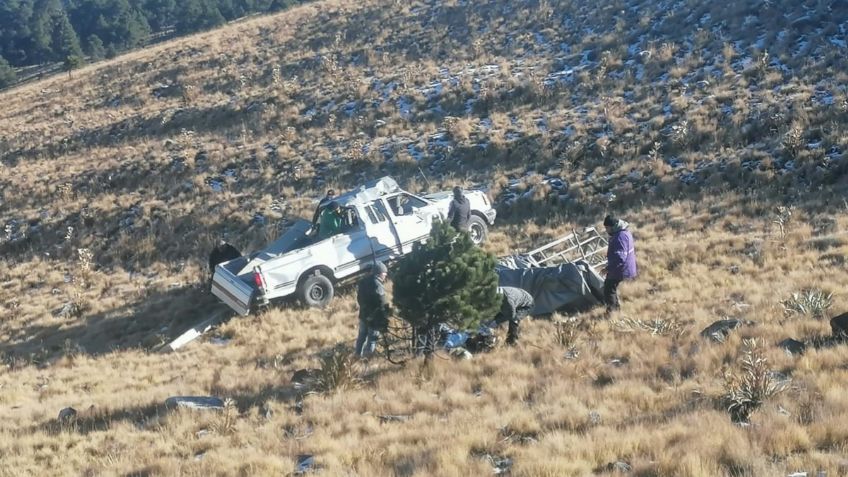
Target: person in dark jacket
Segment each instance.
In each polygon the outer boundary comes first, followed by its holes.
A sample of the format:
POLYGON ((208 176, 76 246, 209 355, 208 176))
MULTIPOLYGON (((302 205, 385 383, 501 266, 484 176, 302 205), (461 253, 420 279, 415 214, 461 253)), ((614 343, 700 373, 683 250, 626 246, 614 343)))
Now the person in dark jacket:
POLYGON ((532 295, 523 289, 514 287, 499 287, 498 292, 503 295, 501 308, 495 318, 496 325, 499 325, 504 322, 508 322, 508 330, 506 342, 509 345, 516 345, 519 337, 519 324, 522 319, 528 315, 535 305, 532 295))
POLYGON ((357 299, 359 307, 359 330, 355 346, 355 354, 360 357, 367 357, 374 353, 380 333, 386 330, 390 313, 390 307, 385 292, 384 283, 387 277, 387 267, 382 262, 376 262, 372 267, 371 272, 358 282, 357 299))
POLYGON ((220 239, 216 247, 210 253, 208 262, 209 266, 210 280, 214 274, 214 270, 218 264, 223 263, 241 257, 241 253, 234 246, 230 244, 224 239, 220 239))
POLYGON ((624 280, 636 278, 637 274, 637 267, 634 240, 632 233, 628 230, 629 224, 625 221, 609 215, 604 219, 604 225, 609 236, 609 241, 607 253, 607 272, 604 284, 604 299, 608 313, 620 309, 620 301, 618 293, 619 284, 624 280))
POLYGON ((312 223, 313 225, 317 224, 321 214, 323 210, 329 203, 335 199, 335 191, 332 189, 328 189, 324 198, 320 199, 318 206, 317 206, 313 216, 312 223))
POLYGON ((453 199, 450 204, 448 212, 447 219, 454 228, 458 231, 467 231, 469 222, 471 216, 470 201, 464 196, 462 188, 456 186, 453 190, 453 199))

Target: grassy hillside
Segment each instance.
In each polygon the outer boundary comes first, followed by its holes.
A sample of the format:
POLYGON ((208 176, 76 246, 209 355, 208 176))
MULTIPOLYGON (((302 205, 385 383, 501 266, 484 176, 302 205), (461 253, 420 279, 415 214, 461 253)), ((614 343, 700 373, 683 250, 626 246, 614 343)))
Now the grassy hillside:
POLYGON ((312 454, 323 475, 487 475, 510 459, 512 476, 613 475, 629 467, 638 476, 772 476, 798 471, 848 474, 847 344, 830 343, 828 318, 848 310, 848 63, 848 9, 844 2, 741 2, 649 1, 446 1, 328 0, 161 45, 0 95, 0 351, 6 368, 0 378, 0 475, 289 475, 299 455, 312 454), (278 235, 290 218, 309 214, 327 186, 345 189, 387 173, 414 191, 425 189, 422 170, 435 190, 457 184, 487 186, 502 215, 486 248, 499 255, 529 247, 615 212, 634 224, 641 276, 623 286, 624 310, 607 321, 597 312, 526 323, 523 345, 460 361, 437 359, 431 373, 374 360, 356 370, 363 384, 333 393, 305 395, 289 382, 294 370, 319 367, 321 355, 355 338, 357 309, 350 289, 323 311, 283 307, 227 323, 207 338, 169 356, 149 351, 221 308, 205 289, 207 252, 222 234, 248 252, 278 235), (726 397, 744 375, 746 350, 755 355, 753 376, 784 388, 757 408, 746 426, 731 422, 726 397), (233 400, 221 413, 172 412, 162 405, 168 396, 209 394, 233 400), (720 344, 698 335, 711 322, 729 317, 748 321, 720 344), (795 306, 809 288, 833 294, 819 314, 795 306), (788 355, 775 344, 788 337, 808 342, 805 355, 788 355), (61 426, 55 416, 68 405, 80 412, 76 420, 61 426))

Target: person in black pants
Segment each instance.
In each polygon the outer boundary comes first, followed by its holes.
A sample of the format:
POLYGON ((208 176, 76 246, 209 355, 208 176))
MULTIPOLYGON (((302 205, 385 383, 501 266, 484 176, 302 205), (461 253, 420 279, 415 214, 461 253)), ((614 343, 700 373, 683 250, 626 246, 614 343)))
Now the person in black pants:
POLYGON ((462 188, 458 187, 454 187, 453 192, 453 199, 450 204, 447 219, 453 228, 459 231, 468 231, 468 227, 471 214, 470 203, 468 199, 464 196, 462 188))
POLYGON ((519 338, 519 324, 522 319, 530 314, 535 305, 532 295, 523 289, 514 287, 499 287, 498 292, 503 296, 501 308, 495 319, 496 324, 499 325, 504 322, 508 322, 508 330, 506 342, 509 345, 516 345, 519 338))

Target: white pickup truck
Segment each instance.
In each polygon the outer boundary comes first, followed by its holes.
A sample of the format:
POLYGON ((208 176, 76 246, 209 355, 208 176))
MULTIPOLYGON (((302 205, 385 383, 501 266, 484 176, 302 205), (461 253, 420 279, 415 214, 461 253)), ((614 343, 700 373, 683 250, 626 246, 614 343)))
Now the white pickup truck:
MULTIPOLYGON (((452 195, 449 191, 419 196, 403 191, 391 177, 385 177, 366 184, 334 199, 342 208, 344 223, 341 233, 320 240, 308 220, 298 220, 277 240, 264 249, 247 257, 241 257, 216 265, 210 291, 238 314, 247 315, 255 307, 269 304, 270 300, 295 295, 307 306, 324 306, 332 300, 335 287, 368 269, 376 261, 391 261, 411 252, 414 244, 427 240, 434 220, 446 219, 452 195)), ((465 194, 471 205, 470 236, 475 243, 482 243, 487 237, 487 226, 493 224, 497 214, 483 191, 467 191, 465 194)))

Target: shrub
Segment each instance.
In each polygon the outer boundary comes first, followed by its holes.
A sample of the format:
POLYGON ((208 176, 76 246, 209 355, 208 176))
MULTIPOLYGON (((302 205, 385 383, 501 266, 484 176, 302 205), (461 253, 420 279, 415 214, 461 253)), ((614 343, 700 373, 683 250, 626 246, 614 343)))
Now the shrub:
POLYGON ((338 345, 321 357, 321 362, 316 381, 316 390, 326 393, 330 393, 339 390, 349 389, 358 387, 363 383, 359 375, 358 368, 353 350, 344 345, 338 345))
POLYGON ((832 304, 832 293, 826 292, 820 289, 810 288, 812 289, 805 289, 799 292, 793 293, 789 299, 785 300, 781 303, 784 309, 785 315, 793 315, 798 314, 811 316, 818 319, 823 317, 832 304))
POLYGON ((744 340, 744 353, 741 363, 741 370, 737 372, 727 371, 725 375, 724 394, 723 398, 733 421, 738 422, 747 422, 751 414, 762 405, 765 400, 785 389, 785 381, 779 379, 769 370, 766 358, 763 357, 756 340, 744 340))

